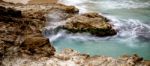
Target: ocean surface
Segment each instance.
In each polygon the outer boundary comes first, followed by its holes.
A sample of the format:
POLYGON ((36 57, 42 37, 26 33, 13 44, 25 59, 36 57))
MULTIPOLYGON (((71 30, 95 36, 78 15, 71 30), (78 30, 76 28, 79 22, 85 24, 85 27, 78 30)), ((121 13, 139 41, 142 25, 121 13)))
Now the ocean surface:
POLYGON ((86 33, 67 34, 66 34, 64 30, 52 33, 54 31, 51 31, 47 34, 50 34, 46 37, 49 37, 51 42, 52 42, 58 52, 65 48, 71 48, 76 50, 82 53, 86 53, 92 55, 100 55, 111 56, 115 58, 124 55, 128 55, 137 54, 147 60, 150 60, 150 0, 60 0, 60 2, 69 5, 73 5, 80 9, 80 13, 91 12, 97 12, 103 15, 109 19, 111 20, 111 24, 114 25, 114 29, 118 30, 118 34, 113 36, 105 37, 96 37, 86 33))

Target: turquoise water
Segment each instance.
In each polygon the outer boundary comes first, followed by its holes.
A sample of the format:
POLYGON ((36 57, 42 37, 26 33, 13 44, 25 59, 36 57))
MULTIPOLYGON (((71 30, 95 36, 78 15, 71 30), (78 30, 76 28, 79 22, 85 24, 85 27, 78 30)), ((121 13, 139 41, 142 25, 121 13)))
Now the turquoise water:
POLYGON ((97 12, 101 13, 112 21, 111 23, 115 26, 113 27, 118 30, 118 34, 114 36, 106 37, 98 37, 92 36, 86 33, 84 34, 66 34, 66 33, 61 31, 51 37, 53 44, 57 50, 58 52, 65 48, 71 48, 76 50, 82 53, 87 53, 91 55, 103 55, 115 57, 119 57, 119 56, 127 54, 128 55, 137 54, 147 60, 150 60, 150 0, 108 0, 73 0, 75 1, 69 0, 61 0, 61 2, 62 2, 69 5, 74 5, 80 9, 80 13, 89 12, 97 12))

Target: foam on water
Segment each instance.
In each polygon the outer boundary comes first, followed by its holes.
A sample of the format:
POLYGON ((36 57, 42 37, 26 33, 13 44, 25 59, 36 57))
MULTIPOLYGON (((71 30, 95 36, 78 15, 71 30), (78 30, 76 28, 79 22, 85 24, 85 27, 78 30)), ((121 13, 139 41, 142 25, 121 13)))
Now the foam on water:
MULTIPOLYGON (((141 8, 148 8, 150 5, 150 1, 141 2, 137 2, 133 0, 100 0, 102 1, 94 0, 61 0, 59 1, 69 5, 73 5, 77 6, 80 10, 81 12, 79 13, 89 12, 87 11, 92 11, 93 9, 97 12, 99 12, 102 10, 104 10, 112 12, 117 9, 118 10, 122 11, 123 8, 126 11, 122 12, 118 12, 121 13, 128 14, 126 15, 119 14, 117 12, 111 13, 101 14, 103 15, 107 17, 107 18, 111 20, 111 24, 114 25, 114 29, 118 30, 118 31, 117 35, 113 36, 103 37, 99 37, 93 36, 88 33, 84 33, 68 34, 63 30, 55 31, 55 28, 60 25, 65 23, 61 22, 57 22, 57 19, 59 19, 59 15, 58 17, 55 13, 53 14, 52 15, 53 16, 56 16, 56 18, 51 18, 55 20, 50 23, 50 26, 52 27, 56 27, 51 30, 51 28, 46 28, 49 29, 44 33, 48 33, 47 37, 51 38, 50 39, 50 41, 52 41, 54 45, 57 50, 61 50, 65 48, 72 48, 76 50, 84 53, 88 53, 92 55, 103 55, 117 57, 121 55, 128 54, 128 55, 136 53, 137 54, 145 58, 146 59, 150 59, 149 47, 150 47, 149 43, 150 37, 150 25, 146 24, 143 21, 146 19, 142 19, 144 18, 148 19, 149 17, 143 15, 145 11, 143 10, 139 10, 144 12, 135 12, 134 14, 142 15, 142 17, 144 17, 140 19, 132 18, 135 17, 139 17, 137 16, 129 13, 132 13, 135 11, 132 12, 132 9, 141 8), (114 15, 118 14, 119 15, 119 17, 114 15), (98 8, 100 11, 99 10, 97 11, 98 8), (126 18, 129 17, 131 18, 126 18), (129 11, 130 9, 131 11, 129 11), (131 16, 133 17, 130 17, 131 16)), ((145 14, 149 13, 147 9, 145 14)), ((49 17, 51 17, 52 16, 50 15, 49 17)))

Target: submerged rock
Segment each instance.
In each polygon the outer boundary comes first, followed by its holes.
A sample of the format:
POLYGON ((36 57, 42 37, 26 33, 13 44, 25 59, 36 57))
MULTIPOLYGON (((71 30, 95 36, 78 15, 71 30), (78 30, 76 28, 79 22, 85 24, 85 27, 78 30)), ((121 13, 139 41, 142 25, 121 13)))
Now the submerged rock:
POLYGON ((88 14, 76 15, 75 16, 68 19, 67 22, 63 27, 63 28, 68 30, 69 31, 74 33, 81 32, 81 33, 84 32, 88 32, 94 35, 99 36, 111 36, 116 34, 117 33, 116 30, 113 29, 111 24, 109 22, 108 24, 108 19, 106 19, 106 18, 102 16, 97 13, 86 13, 88 14))

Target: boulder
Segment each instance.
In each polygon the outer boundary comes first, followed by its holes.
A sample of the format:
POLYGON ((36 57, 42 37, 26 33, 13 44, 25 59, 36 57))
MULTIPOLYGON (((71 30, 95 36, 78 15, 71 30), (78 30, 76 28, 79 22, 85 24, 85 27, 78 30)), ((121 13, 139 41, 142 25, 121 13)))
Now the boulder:
POLYGON ((49 39, 39 36, 36 37, 32 36, 29 36, 25 37, 25 39, 21 45, 20 46, 21 49, 20 50, 21 53, 33 56, 37 55, 36 56, 38 55, 44 57, 49 57, 53 55, 54 55, 55 50, 53 46, 50 44, 49 39))
POLYGON ((75 6, 67 6, 69 7, 65 7, 65 11, 68 13, 78 13, 79 12, 79 8, 78 10, 75 6))
POLYGON ((74 14, 79 12, 79 9, 74 6, 66 6, 62 5, 61 7, 58 7, 58 9, 62 9, 63 10, 67 13, 74 13, 74 14))
POLYGON ((117 33, 115 29, 113 29, 111 24, 108 22, 109 20, 102 16, 97 13, 88 13, 80 15, 75 15, 75 16, 68 19, 66 23, 63 27, 65 29, 69 31, 74 33, 81 32, 81 33, 84 32, 88 32, 94 35, 99 36, 111 36, 116 34, 117 33))

